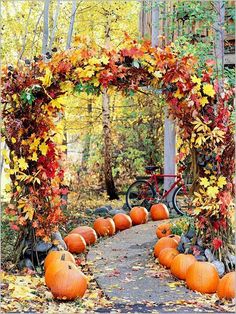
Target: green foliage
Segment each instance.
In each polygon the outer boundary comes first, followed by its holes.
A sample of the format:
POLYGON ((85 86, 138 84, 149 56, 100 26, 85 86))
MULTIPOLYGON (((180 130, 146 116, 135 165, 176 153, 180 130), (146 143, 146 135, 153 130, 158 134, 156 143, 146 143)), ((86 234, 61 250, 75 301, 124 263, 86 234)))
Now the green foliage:
POLYGON ((180 235, 180 236, 187 231, 190 227, 194 227, 194 222, 193 218, 189 217, 184 217, 172 222, 171 223, 171 227, 170 227, 172 235, 173 234, 180 235))

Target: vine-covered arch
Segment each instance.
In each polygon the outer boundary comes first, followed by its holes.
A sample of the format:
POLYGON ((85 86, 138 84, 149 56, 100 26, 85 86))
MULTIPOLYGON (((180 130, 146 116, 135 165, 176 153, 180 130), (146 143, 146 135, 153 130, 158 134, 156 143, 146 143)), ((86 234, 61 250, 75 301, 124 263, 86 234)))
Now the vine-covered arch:
POLYGON ((62 187, 64 173, 60 163, 62 153, 59 140, 61 131, 57 126, 58 115, 63 114, 65 103, 63 96, 69 90, 75 93, 100 94, 109 89, 131 96, 142 87, 149 86, 162 90, 167 103, 170 117, 178 124, 179 148, 177 159, 183 161, 191 154, 194 180, 194 209, 192 213, 195 217, 196 226, 205 244, 215 250, 219 257, 228 255, 232 234, 230 215, 233 189, 232 180, 234 169, 234 150, 232 125, 230 121, 232 92, 225 84, 220 94, 217 82, 212 79, 212 69, 209 62, 201 74, 197 69, 197 61, 190 55, 180 58, 173 47, 153 48, 147 40, 138 42, 127 37, 120 50, 100 48, 81 39, 76 47, 61 53, 57 53, 46 63, 40 57, 25 66, 14 68, 10 66, 3 71, 2 81, 3 85, 2 94, 4 128, 3 134, 10 151, 5 157, 9 167, 6 171, 11 180, 11 201, 6 211, 14 226, 19 232, 17 247, 18 258, 25 247, 37 237, 49 242, 51 234, 63 220, 61 209, 63 201, 61 197, 66 191, 62 187))

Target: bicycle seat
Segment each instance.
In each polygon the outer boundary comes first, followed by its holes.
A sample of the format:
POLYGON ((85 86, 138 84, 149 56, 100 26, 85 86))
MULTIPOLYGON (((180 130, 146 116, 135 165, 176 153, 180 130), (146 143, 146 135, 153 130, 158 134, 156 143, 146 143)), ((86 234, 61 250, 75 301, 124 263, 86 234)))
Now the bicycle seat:
POLYGON ((144 168, 148 171, 154 171, 158 169, 158 167, 156 166, 147 166, 144 168))

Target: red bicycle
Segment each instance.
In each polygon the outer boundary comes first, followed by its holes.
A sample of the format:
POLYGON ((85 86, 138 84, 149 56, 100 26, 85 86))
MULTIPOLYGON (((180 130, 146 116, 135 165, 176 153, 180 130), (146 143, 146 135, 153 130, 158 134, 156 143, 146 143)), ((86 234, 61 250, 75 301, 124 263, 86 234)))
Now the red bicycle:
MULTIPOLYGON (((128 189, 126 195, 126 203, 130 210, 131 208, 137 206, 144 206, 149 210, 152 204, 165 201, 168 195, 174 190, 172 197, 172 202, 174 210, 180 215, 184 215, 188 214, 191 207, 191 200, 189 192, 189 186, 185 184, 181 174, 174 175, 172 174, 159 174, 153 173, 159 168, 155 166, 147 166, 145 172, 152 175, 146 179, 139 179, 132 184, 128 189), (164 190, 164 178, 174 178, 175 180, 167 191, 164 190)), ((184 168, 181 169, 184 170, 184 168)))

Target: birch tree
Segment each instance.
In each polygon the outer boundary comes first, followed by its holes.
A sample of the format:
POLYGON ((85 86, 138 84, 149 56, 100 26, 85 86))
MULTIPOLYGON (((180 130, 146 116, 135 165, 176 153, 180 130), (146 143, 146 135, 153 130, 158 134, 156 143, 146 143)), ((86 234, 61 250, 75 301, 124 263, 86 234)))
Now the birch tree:
POLYGON ((66 45, 66 49, 69 49, 71 44, 73 31, 74 27, 75 17, 77 8, 76 3, 77 5, 77 0, 73 0, 72 4, 72 8, 70 21, 68 33, 66 45))
POLYGON ((42 50, 42 54, 44 57, 45 58, 48 48, 49 29, 49 12, 50 0, 45 0, 44 3, 44 15, 43 32, 43 37, 42 50))
POLYGON ((55 39, 55 37, 57 26, 58 18, 60 10, 60 4, 61 0, 58 0, 57 3, 57 4, 55 12, 53 19, 53 25, 50 38, 49 47, 49 51, 53 50, 52 49, 52 46, 55 39))

